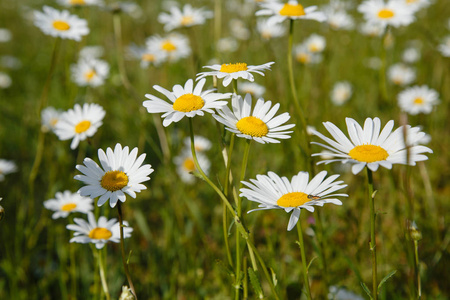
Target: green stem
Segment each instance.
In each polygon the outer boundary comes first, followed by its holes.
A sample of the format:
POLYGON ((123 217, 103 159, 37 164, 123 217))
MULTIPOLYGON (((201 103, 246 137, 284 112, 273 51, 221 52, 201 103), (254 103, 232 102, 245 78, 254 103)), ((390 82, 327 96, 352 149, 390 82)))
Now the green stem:
POLYGON ((125 255, 124 243, 123 220, 123 216, 121 207, 121 203, 119 200, 117 204, 118 210, 119 219, 120 227, 120 235, 121 253, 124 270, 127 278, 128 283, 133 294, 136 300, 137 300, 137 294, 136 294, 134 286, 129 273, 128 264, 125 255))
POLYGON ((418 295, 417 299, 420 300, 421 298, 421 287, 420 268, 420 264, 418 252, 418 241, 416 240, 414 240, 415 254, 415 263, 416 269, 417 283, 418 295))
POLYGON ((368 182, 368 186, 370 206, 370 242, 369 244, 372 255, 372 296, 374 300, 377 300, 378 296, 377 291, 377 266, 376 247, 375 224, 376 219, 376 215, 374 203, 374 195, 373 180, 372 171, 366 166, 368 182))
POLYGON ((232 83, 233 86, 233 90, 234 94, 238 95, 237 82, 237 80, 233 80, 232 83))
POLYGON ((98 251, 97 256, 99 268, 99 270, 102 286, 105 296, 107 300, 110 300, 110 296, 108 287, 105 274, 105 271, 102 254, 102 249, 97 249, 98 251))
POLYGON ((387 36, 388 30, 388 28, 386 28, 384 33, 382 37, 381 38, 381 65, 379 71, 380 80, 379 83, 379 88, 380 90, 383 103, 386 103, 388 100, 387 86, 386 77, 386 59, 387 53, 386 48, 384 44, 387 36))
POLYGON ((306 289, 307 298, 310 300, 312 299, 310 289, 308 275, 308 271, 306 261, 306 257, 304 248, 303 233, 302 234, 301 220, 298 220, 297 224, 297 228, 299 239, 299 243, 301 254, 303 272, 305 291, 306 289))

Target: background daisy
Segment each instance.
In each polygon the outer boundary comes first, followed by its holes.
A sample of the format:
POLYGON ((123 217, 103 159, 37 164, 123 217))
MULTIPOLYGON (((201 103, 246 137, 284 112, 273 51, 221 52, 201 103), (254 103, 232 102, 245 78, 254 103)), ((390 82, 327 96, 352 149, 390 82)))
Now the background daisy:
POLYGON ((164 25, 164 31, 170 31, 177 28, 186 27, 190 27, 196 25, 204 24, 206 20, 213 17, 213 13, 211 11, 200 8, 194 8, 189 4, 185 4, 182 9, 176 6, 170 6, 170 13, 160 13, 158 17, 158 21, 164 25))
POLYGON ((17 171, 17 167, 14 161, 4 159, 0 159, 0 181, 3 181, 5 177, 5 175, 16 172, 17 171))
POLYGON ((81 58, 77 64, 71 65, 71 73, 72 79, 77 85, 82 86, 86 86, 97 87, 103 85, 109 73, 109 67, 108 63, 102 60, 93 58, 81 58))
POLYGON ((68 190, 62 192, 58 192, 55 194, 55 198, 44 201, 44 207, 50 210, 54 211, 52 218, 54 219, 61 218, 65 218, 71 213, 76 212, 80 212, 86 214, 93 210, 92 199, 87 197, 82 196, 77 193, 73 193, 68 190))
POLYGON ((421 113, 427 114, 431 112, 434 105, 439 104, 439 94, 434 90, 425 85, 421 86, 416 86, 408 88, 400 93, 399 92, 398 99, 398 104, 401 109, 409 114, 414 115, 421 113))
POLYGON ((270 16, 268 20, 271 24, 280 23, 288 19, 306 19, 315 20, 321 22, 326 20, 325 14, 323 12, 317 11, 317 6, 311 6, 305 8, 295 0, 291 0, 286 3, 282 3, 277 1, 268 1, 259 3, 262 9, 256 12, 257 17, 261 15, 270 16))

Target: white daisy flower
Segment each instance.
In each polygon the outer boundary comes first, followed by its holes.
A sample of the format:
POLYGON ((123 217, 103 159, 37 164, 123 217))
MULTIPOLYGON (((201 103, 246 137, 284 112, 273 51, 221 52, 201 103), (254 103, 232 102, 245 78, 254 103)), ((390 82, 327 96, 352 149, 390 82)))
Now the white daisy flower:
POLYGON ((342 81, 340 82, 336 82, 330 94, 331 100, 334 104, 338 106, 342 105, 348 101, 352 95, 352 87, 350 83, 346 81, 342 81))
POLYGON ((429 0, 398 0, 398 1, 403 3, 410 8, 413 12, 414 13, 420 10, 420 9, 428 7, 431 3, 431 1, 429 0))
POLYGON ((393 65, 388 69, 388 77, 391 82, 397 85, 403 86, 411 84, 416 78, 416 74, 413 68, 410 67, 402 63, 398 63, 393 65))
POLYGON ((0 72, 0 87, 1 89, 5 89, 10 87, 12 83, 12 81, 11 77, 7 74, 3 72, 0 72))
POLYGON ((215 76, 220 79, 224 78, 222 83, 225 87, 229 85, 233 79, 237 80, 238 78, 242 78, 249 81, 253 82, 255 77, 250 73, 256 73, 264 76, 264 73, 261 71, 270 70, 270 66, 275 62, 271 62, 260 65, 254 66, 249 66, 245 63, 239 63, 221 64, 216 64, 209 66, 205 66, 202 68, 208 68, 214 71, 202 72, 197 74, 197 81, 207 76, 215 76))
POLYGON ((324 12, 326 16, 327 20, 327 22, 333 30, 350 30, 354 28, 354 21, 352 17, 344 10, 340 9, 341 10, 331 9, 325 9, 324 12))
POLYGON ((176 6, 170 6, 170 13, 160 13, 158 17, 158 21, 164 25, 164 31, 170 31, 177 28, 190 27, 196 25, 200 25, 205 23, 206 19, 209 19, 213 17, 213 13, 210 11, 203 8, 194 8, 189 4, 185 4, 182 9, 176 6))
POLYGON ((102 120, 105 116, 105 112, 101 106, 93 103, 91 104, 85 103, 82 108, 79 104, 75 104, 74 108, 67 111, 61 114, 60 119, 56 124, 54 132, 60 140, 64 140, 73 139, 71 143, 71 149, 74 149, 78 146, 79 142, 93 136, 102 124, 102 120))
POLYGON ((263 86, 253 82, 241 82, 238 87, 238 91, 243 94, 250 94, 254 97, 257 98, 261 98, 266 91, 266 88, 263 86))
POLYGON ((154 48, 150 50, 148 47, 144 46, 142 47, 134 45, 130 45, 128 49, 131 56, 139 60, 140 60, 140 66, 144 69, 149 67, 149 65, 159 66, 166 60, 168 55, 166 51, 159 49, 154 48))
POLYGON ((342 287, 330 286, 329 290, 328 299, 339 300, 363 300, 365 299, 361 296, 357 294, 342 287))
MULTIPOLYGON (((381 125, 379 118, 367 118, 363 128, 354 120, 350 118, 346 118, 347 127, 350 138, 350 141, 340 129, 330 122, 324 122, 323 124, 335 140, 329 138, 316 131, 313 133, 329 144, 329 145, 313 142, 311 143, 319 145, 330 151, 334 158, 322 161, 317 164, 336 162, 349 163, 353 164, 352 169, 353 174, 358 174, 366 165, 371 171, 376 171, 380 165, 391 170, 393 164, 406 164, 407 148, 404 142, 403 127, 399 127, 393 132, 394 121, 389 121, 380 133, 381 125)), ((410 159, 409 165, 414 165, 418 161, 428 160, 424 152, 432 153, 432 150, 427 147, 414 144, 426 134, 420 131, 420 127, 412 127, 407 125, 409 145, 414 145, 409 147, 410 159)), ((312 155, 315 156, 321 155, 320 152, 312 155)))
POLYGON ((58 110, 53 107, 49 106, 50 107, 47 107, 41 111, 41 131, 46 132, 50 131, 54 132, 56 128, 56 125, 59 121, 63 112, 62 110, 58 110))
POLYGON ((18 69, 22 67, 22 62, 17 58, 13 56, 9 55, 3 55, 1 56, 0 57, 0 66, 1 66, 8 69, 18 69))
POLYGON ((308 48, 306 44, 302 43, 302 44, 295 45, 293 48, 293 55, 296 61, 300 63, 305 65, 310 64, 316 64, 321 62, 322 60, 322 55, 318 53, 311 53, 308 48))
POLYGON ((147 154, 142 154, 137 158, 138 151, 137 147, 130 152, 128 146, 122 148, 121 144, 117 143, 114 150, 108 147, 105 152, 101 149, 98 150, 98 155, 101 165, 101 167, 90 158, 85 158, 82 165, 75 166, 84 175, 76 175, 74 178, 88 184, 77 191, 83 196, 88 196, 93 199, 101 195, 96 205, 101 206, 110 199, 110 207, 115 207, 118 201, 126 202, 126 193, 133 198, 136 198, 136 192, 140 192, 147 187, 141 183, 150 180, 148 176, 154 171, 149 164, 142 165, 147 154))
MULTIPOLYGON (((69 230, 74 231, 74 236, 69 242, 84 243, 94 243, 97 249, 102 249, 107 242, 120 243, 120 223, 115 218, 108 220, 105 216, 100 216, 97 222, 93 213, 88 213, 88 222, 80 218, 74 218, 75 224, 70 224, 65 227, 69 230)), ((128 238, 131 237, 132 228, 128 226, 128 222, 123 221, 123 230, 124 238, 128 238)))
POLYGON ((79 53, 79 57, 82 58, 90 59, 92 58, 97 59, 103 56, 104 52, 104 50, 103 46, 102 46, 96 45, 98 46, 86 46, 81 49, 79 53))
POLYGON ((396 0, 388 0, 385 4, 384 0, 366 0, 358 6, 358 11, 363 14, 364 18, 367 22, 381 25, 384 29, 387 25, 395 27, 406 26, 413 22, 415 19, 413 10, 400 1, 396 0))
POLYGON ((145 97, 151 100, 143 101, 143 106, 146 107, 149 113, 163 113, 162 118, 164 119, 163 126, 167 127, 173 122, 178 122, 185 116, 192 118, 197 115, 202 116, 207 112, 212 114, 214 113, 213 109, 217 109, 222 107, 227 104, 227 101, 218 101, 221 100, 230 98, 231 93, 214 93, 215 89, 213 89, 202 91, 206 80, 200 80, 194 88, 193 80, 189 79, 185 84, 184 88, 180 85, 175 85, 172 92, 157 85, 152 86, 154 89, 166 96, 170 100, 168 102, 150 94, 146 94, 145 97))
POLYGON ((93 202, 91 198, 81 196, 77 193, 72 193, 68 190, 62 192, 57 192, 54 199, 44 201, 44 207, 55 212, 52 216, 53 219, 61 218, 65 218, 71 213, 76 212, 80 212, 86 214, 93 210, 92 202, 93 202))
POLYGON ((82 36, 87 35, 89 31, 86 20, 82 19, 75 15, 71 15, 67 10, 60 11, 48 6, 44 6, 43 9, 44 12, 36 11, 34 13, 35 21, 34 19, 34 24, 42 30, 44 34, 65 39, 71 39, 77 41, 81 41, 82 36))
POLYGON ((226 37, 219 39, 216 44, 216 49, 220 52, 234 52, 238 49, 239 45, 238 41, 233 37, 226 37))
POLYGON ((277 23, 273 24, 268 21, 270 19, 259 19, 257 22, 257 30, 260 34, 263 39, 268 40, 270 39, 284 36, 286 33, 286 28, 282 25, 277 23))
POLYGON ((71 70, 72 80, 79 86, 84 86, 97 87, 103 85, 109 73, 109 67, 108 63, 102 60, 93 58, 81 58, 77 64, 71 64, 71 70))
MULTIPOLYGON (((173 160, 177 168, 177 173, 182 181, 187 184, 193 184, 195 181, 195 177, 192 173, 197 170, 192 155, 190 148, 183 151, 179 156, 175 156, 173 160)), ((196 154, 199 165, 206 175, 208 175, 210 167, 210 162, 206 156, 202 152, 197 152, 196 154)))
POLYGON ((362 34, 371 37, 380 37, 384 32, 385 27, 382 25, 378 23, 365 22, 360 25, 359 30, 362 34))
POLYGON ((152 53, 158 51, 162 51, 167 57, 168 61, 172 62, 176 62, 180 59, 187 57, 191 54, 191 49, 189 45, 189 41, 187 37, 183 35, 176 33, 172 33, 164 37, 157 35, 152 36, 147 39, 146 43, 147 47, 152 53))
POLYGON ((402 58, 404 62, 409 63, 414 63, 418 61, 421 57, 421 53, 420 53, 419 49, 418 49, 414 47, 410 47, 406 49, 405 49, 403 53, 402 54, 402 58))
POLYGON ((398 104, 401 109, 409 114, 414 115, 421 113, 427 114, 431 112, 433 108, 433 106, 439 103, 439 94, 434 90, 425 85, 421 86, 414 86, 407 89, 398 94, 398 104))
POLYGON ((240 197, 246 197, 248 200, 259 203, 258 208, 249 211, 248 213, 259 210, 276 209, 282 209, 288 213, 292 212, 289 221, 287 229, 289 232, 297 223, 300 216, 301 209, 305 209, 311 212, 315 210, 314 206, 322 206, 327 203, 342 205, 342 202, 335 197, 348 197, 348 194, 336 194, 335 192, 347 186, 343 181, 335 181, 340 175, 332 175, 325 179, 327 172, 322 171, 309 181, 309 174, 306 172, 300 172, 296 175, 292 177, 291 181, 286 177, 280 177, 273 172, 268 172, 268 175, 257 175, 256 179, 250 179, 250 182, 242 181, 241 183, 249 188, 240 188, 240 197))
POLYGON ((438 46, 438 49, 444 57, 450 57, 450 35, 446 37, 445 37, 443 41, 443 43, 438 46))
MULTIPOLYGON (((207 138, 200 136, 195 135, 194 138, 194 147, 197 153, 198 152, 203 152, 207 151, 212 147, 212 143, 207 138)), ((186 149, 188 149, 190 152, 191 146, 191 142, 190 137, 186 137, 183 142, 186 149)))
POLYGON ((6 28, 0 28, 0 43, 2 43, 9 42, 12 38, 12 34, 10 30, 6 28))
POLYGON ((311 6, 305 8, 295 0, 291 0, 286 3, 282 3, 275 1, 269 1, 260 3, 261 10, 257 11, 256 16, 265 15, 271 16, 269 18, 269 22, 273 24, 276 23, 280 23, 288 19, 306 19, 315 20, 321 22, 326 20, 325 14, 323 12, 317 11, 317 6, 311 6))
POLYGON ((251 34, 249 29, 247 28, 245 23, 242 20, 238 19, 232 19, 228 21, 229 26, 231 35, 240 40, 247 40, 249 39, 251 34))
POLYGON ((213 116, 217 121, 225 125, 226 129, 234 133, 239 137, 255 140, 260 143, 281 143, 276 139, 287 139, 291 138, 289 134, 294 131, 286 131, 296 126, 292 124, 283 125, 290 119, 290 115, 286 112, 278 116, 274 117, 280 106, 279 102, 273 106, 271 101, 265 101, 261 98, 257 100, 255 107, 252 109, 252 98, 250 94, 247 94, 244 99, 241 96, 233 95, 232 100, 232 112, 226 105, 217 111, 218 114, 213 116))
POLYGON ((5 177, 5 175, 16 172, 17 171, 17 167, 15 163, 13 161, 4 159, 0 159, 0 181, 3 181, 5 177))
POLYGON ((101 0, 57 0, 58 4, 59 4, 66 7, 71 7, 78 6, 76 7, 83 6, 100 6, 104 5, 104 2, 101 0))
POLYGON ((319 53, 324 51, 326 45, 326 41, 324 37, 316 34, 311 34, 304 42, 309 52, 314 53, 319 53))

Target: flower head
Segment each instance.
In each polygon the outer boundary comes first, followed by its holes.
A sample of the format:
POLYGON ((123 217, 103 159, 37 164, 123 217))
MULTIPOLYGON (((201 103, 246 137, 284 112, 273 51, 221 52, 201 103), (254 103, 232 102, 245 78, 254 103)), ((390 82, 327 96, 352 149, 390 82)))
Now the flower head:
MULTIPOLYGON (((208 139, 202 136, 196 136, 198 135, 194 136, 194 147, 197 152, 203 152, 207 151, 211 148, 212 144, 208 139)), ((191 151, 191 142, 190 137, 186 137, 183 142, 184 142, 184 147, 190 151, 191 151)))
POLYGON ((146 68, 150 65, 158 66, 165 61, 166 61, 168 54, 164 51, 160 49, 158 49, 154 47, 151 49, 145 46, 142 47, 134 45, 130 45, 132 46, 129 46, 129 51, 132 57, 136 58, 136 59, 140 60, 140 65, 142 69, 146 68))
POLYGON ((17 167, 15 163, 14 162, 10 160, 0 159, 0 181, 3 181, 5 177, 4 175, 5 175, 16 172, 17 171, 17 167))
POLYGON ((60 119, 62 114, 62 110, 58 110, 53 107, 50 106, 45 108, 41 111, 41 130, 44 132, 52 131, 54 132, 56 128, 56 124, 58 123, 60 119))
POLYGON ((334 104, 339 106, 343 104, 349 100, 352 95, 352 87, 350 83, 346 81, 342 81, 340 82, 336 82, 331 92, 330 97, 331 95, 331 100, 334 104))
POLYGON ((178 122, 185 116, 193 118, 195 115, 203 116, 205 112, 214 113, 213 109, 217 109, 222 107, 227 104, 227 101, 219 101, 231 97, 231 93, 213 93, 214 89, 203 91, 202 90, 206 81, 205 79, 199 81, 195 87, 192 79, 189 79, 185 84, 184 88, 180 85, 175 85, 173 88, 173 93, 157 85, 152 86, 154 89, 166 96, 170 100, 168 102, 150 94, 146 94, 145 97, 151 100, 143 101, 143 106, 146 107, 149 113, 163 113, 162 118, 164 119, 163 124, 166 128, 168 126, 173 122, 178 122))
POLYGON ((103 0, 57 0, 58 4, 68 7, 81 6, 101 6, 104 4, 103 0))
POLYGON ((283 25, 279 24, 274 24, 268 21, 270 19, 261 19, 257 21, 257 30, 260 34, 263 39, 268 40, 274 38, 280 37, 285 35, 286 31, 286 29, 283 25))
POLYGON ((109 73, 109 67, 108 63, 102 60, 90 57, 88 58, 82 58, 75 64, 71 65, 71 70, 72 80, 79 86, 88 86, 95 87, 103 85, 105 80, 109 73))
POLYGON ((450 57, 450 35, 449 35, 445 37, 443 41, 438 47, 438 49, 444 57, 450 57))
POLYGON ((291 131, 286 131, 296 126, 293 124, 282 125, 290 119, 289 113, 286 112, 278 116, 274 117, 280 106, 278 103, 273 106, 271 101, 265 101, 261 98, 257 100, 256 104, 252 112, 252 98, 250 94, 247 94, 244 99, 240 96, 234 95, 232 98, 232 111, 226 106, 218 110, 218 114, 212 116, 219 122, 225 125, 226 129, 234 133, 239 137, 255 140, 260 143, 279 143, 279 139, 289 139, 291 131))
POLYGON ((164 31, 170 31, 177 28, 190 27, 196 25, 204 24, 206 20, 213 17, 213 13, 209 10, 205 10, 202 8, 194 8, 189 4, 185 4, 182 9, 176 6, 170 6, 170 13, 160 13, 158 17, 158 21, 164 25, 164 31))
MULTIPOLYGON (((94 243, 97 249, 102 249, 107 242, 120 243, 120 223, 115 218, 108 220, 105 216, 100 216, 97 222, 93 213, 88 213, 88 221, 80 218, 74 218, 74 224, 70 224, 65 227, 69 230, 74 231, 74 236, 69 242, 84 243, 94 243)), ((123 227, 124 238, 129 238, 134 228, 128 227, 128 222, 124 221, 124 229, 123 227)))
POLYGON ((406 85, 411 84, 416 78, 416 74, 413 68, 410 67, 402 63, 398 63, 393 65, 388 69, 388 77, 391 82, 397 85, 403 86, 406 85))
POLYGON ((253 97, 258 98, 262 97, 265 92, 266 92, 266 88, 263 86, 253 82, 241 82, 238 87, 238 91, 243 94, 247 94, 248 93, 252 95, 253 97))
POLYGON ((102 124, 102 121, 105 115, 105 112, 101 106, 93 103, 91 104, 85 103, 82 108, 79 104, 75 104, 74 108, 62 113, 59 120, 55 126, 55 133, 60 140, 64 140, 73 139, 70 148, 74 149, 78 146, 79 142, 93 136, 102 124))
POLYGON ((388 0, 385 4, 384 0, 366 0, 358 6, 358 11, 364 15, 365 20, 371 23, 379 24, 384 28, 389 25, 395 27, 406 26, 413 22, 415 19, 413 10, 400 1, 396 0, 388 0))
POLYGON ((347 197, 347 194, 335 194, 334 192, 348 186, 341 181, 335 181, 340 175, 332 175, 325 179, 327 172, 322 171, 309 181, 309 174, 306 172, 300 172, 290 180, 286 177, 280 177, 273 172, 268 172, 268 175, 257 175, 256 180, 251 178, 250 182, 241 181, 247 188, 240 188, 240 197, 245 197, 249 200, 259 203, 258 208, 249 211, 248 213, 259 210, 276 209, 283 209, 288 213, 292 212, 287 229, 289 231, 295 226, 299 219, 301 209, 305 209, 314 213, 314 206, 322 206, 327 203, 331 203, 342 206, 342 202, 335 197, 347 197))
MULTIPOLYGON (((191 173, 197 171, 192 155, 191 150, 186 148, 180 155, 176 156, 173 160, 177 168, 177 172, 182 181, 187 184, 193 184, 195 181, 195 176, 191 173)), ((202 170, 208 175, 211 164, 206 155, 201 152, 197 152, 196 155, 199 164, 202 170)))
POLYGON ((59 37, 65 39, 72 39, 76 41, 80 41, 83 36, 89 34, 89 29, 87 25, 87 20, 81 19, 76 15, 72 15, 66 10, 60 11, 48 6, 43 6, 43 12, 37 11, 34 12, 35 19, 34 24, 42 30, 45 34, 50 35, 54 37, 59 37))
POLYGON ((88 196, 93 199, 100 196, 97 205, 101 206, 110 199, 110 207, 115 207, 118 201, 126 202, 126 193, 133 198, 136 198, 136 192, 140 192, 147 187, 141 183, 151 179, 147 176, 154 171, 149 164, 142 165, 146 155, 144 153, 137 158, 138 149, 134 148, 130 153, 128 146, 124 147, 117 143, 113 151, 110 147, 106 149, 106 153, 101 149, 98 150, 98 155, 101 165, 101 167, 90 158, 85 158, 82 165, 77 165, 76 168, 83 174, 77 175, 74 178, 88 184, 77 191, 83 196, 88 196))
POLYGON ((295 0, 291 0, 286 3, 282 3, 275 1, 269 1, 260 3, 261 10, 257 11, 256 16, 265 15, 271 16, 269 18, 269 22, 273 24, 282 22, 288 19, 296 20, 297 19, 306 19, 315 20, 321 22, 326 20, 325 14, 323 12, 317 11, 317 6, 311 6, 305 8, 295 0))
POLYGON ((189 45, 189 40, 185 36, 178 33, 172 33, 163 37, 156 35, 149 37, 146 42, 146 46, 151 53, 159 51, 163 52, 164 54, 170 62, 175 62, 190 55, 191 53, 191 49, 189 45))
POLYGON ((72 193, 68 190, 62 192, 57 192, 54 199, 51 199, 44 202, 44 207, 55 212, 52 216, 53 219, 62 218, 66 218, 70 213, 75 212, 79 212, 87 214, 93 210, 92 202, 93 202, 91 198, 81 196, 77 193, 72 193))
MULTIPOLYGON (((323 124, 335 140, 329 138, 314 130, 314 134, 323 140, 329 145, 315 142, 311 143, 319 145, 330 151, 333 158, 321 161, 317 164, 336 162, 349 163, 353 164, 352 170, 353 174, 358 174, 366 165, 371 171, 376 171, 380 165, 391 170, 393 164, 407 164, 407 146, 405 145, 404 128, 400 127, 392 132, 394 121, 389 121, 381 131, 381 123, 379 118, 367 118, 363 128, 354 120, 350 118, 346 118, 347 127, 350 138, 349 140, 340 129, 330 122, 324 122, 323 124)), ((420 127, 412 127, 407 125, 406 129, 408 133, 407 137, 409 148, 409 165, 414 165, 418 161, 427 160, 426 152, 432 153, 432 150, 427 147, 420 145, 416 145, 416 142, 422 138, 426 134, 420 131, 420 127)), ((320 152, 312 155, 315 156, 321 155, 320 152)))
POLYGON ((398 104, 402 110, 412 115, 423 113, 427 114, 431 112, 433 106, 439 103, 439 94, 434 90, 429 88, 425 85, 421 86, 416 86, 408 88, 400 93, 399 92, 398 99, 398 104))
POLYGON ((271 62, 256 66, 248 65, 245 63, 233 63, 218 65, 220 64, 215 64, 211 66, 203 66, 214 71, 202 72, 197 75, 197 81, 207 76, 217 76, 217 78, 222 79, 223 77, 223 82, 222 82, 225 87, 229 85, 233 79, 237 80, 238 78, 242 78, 249 81, 253 82, 254 80, 252 73, 256 73, 264 76, 264 73, 261 71, 270 70, 270 66, 275 62, 271 62))

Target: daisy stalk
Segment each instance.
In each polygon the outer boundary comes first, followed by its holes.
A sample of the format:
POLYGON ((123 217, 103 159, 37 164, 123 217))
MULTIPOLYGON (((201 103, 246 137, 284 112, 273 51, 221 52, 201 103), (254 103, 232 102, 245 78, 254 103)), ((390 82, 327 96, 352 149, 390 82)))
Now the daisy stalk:
POLYGON ((372 256, 372 296, 374 300, 377 300, 378 296, 377 287, 377 268, 376 247, 375 224, 376 219, 376 215, 374 203, 375 193, 374 195, 373 180, 373 175, 371 170, 366 166, 367 174, 368 192, 369 196, 370 208, 370 237, 369 248, 371 252, 372 256))
POLYGON ((304 247, 303 234, 300 220, 298 220, 297 225, 297 230, 299 238, 299 248, 300 246, 302 264, 304 281, 304 285, 306 292, 307 298, 310 300, 312 299, 311 296, 309 281, 308 276, 308 268, 306 264, 306 257, 304 247))
POLYGON ((387 60, 386 62, 387 51, 386 47, 385 42, 388 36, 388 32, 389 28, 388 25, 384 30, 384 32, 381 38, 381 65, 379 69, 379 86, 381 93, 381 95, 383 102, 389 101, 388 100, 387 84, 386 77, 386 68, 387 60))
POLYGON ((100 249, 96 249, 97 251, 97 258, 98 262, 99 270, 100 277, 103 290, 104 293, 107 300, 110 300, 110 295, 106 279, 105 273, 105 269, 103 261, 102 251, 104 250, 100 249))

